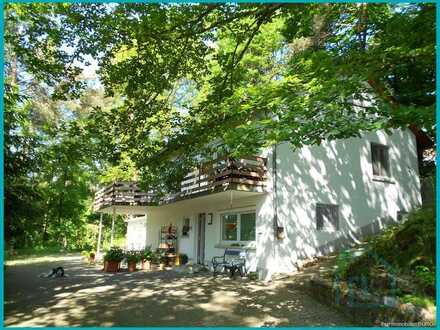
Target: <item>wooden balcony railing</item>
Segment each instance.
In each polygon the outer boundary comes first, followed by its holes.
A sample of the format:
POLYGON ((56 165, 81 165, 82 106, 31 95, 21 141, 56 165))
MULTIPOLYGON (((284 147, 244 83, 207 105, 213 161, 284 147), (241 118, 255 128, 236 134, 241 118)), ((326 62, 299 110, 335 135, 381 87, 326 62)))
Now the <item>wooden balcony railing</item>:
POLYGON ((135 182, 116 182, 98 191, 95 196, 94 206, 94 210, 98 210, 110 206, 124 205, 131 206, 137 206, 158 205, 170 203, 175 201, 199 196, 199 195, 231 189, 245 191, 265 192, 266 168, 266 158, 251 156, 237 159, 227 156, 208 162, 204 163, 195 170, 187 174, 182 181, 180 192, 167 195, 161 198, 157 198, 153 192, 147 193, 140 190, 138 186, 135 182))
POLYGON ((96 192, 93 207, 94 210, 98 210, 106 207, 113 206, 143 206, 150 205, 155 202, 155 193, 148 193, 141 191, 136 182, 115 182, 96 192))
POLYGON ((192 194, 197 193, 232 183, 241 185, 245 187, 264 187, 266 176, 266 159, 261 157, 249 157, 238 159, 225 156, 209 162, 202 164, 199 168, 185 176, 181 184, 181 194, 192 194))

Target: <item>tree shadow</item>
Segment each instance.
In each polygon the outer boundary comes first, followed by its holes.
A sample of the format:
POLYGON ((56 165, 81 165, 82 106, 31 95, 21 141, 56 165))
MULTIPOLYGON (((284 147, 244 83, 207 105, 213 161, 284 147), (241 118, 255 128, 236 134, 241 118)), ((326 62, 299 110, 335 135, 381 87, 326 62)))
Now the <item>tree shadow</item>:
POLYGON ((174 271, 150 272, 138 271, 133 273, 123 272, 115 274, 105 273, 96 268, 83 265, 79 257, 64 265, 70 277, 54 279, 39 278, 38 273, 41 267, 51 268, 53 264, 48 263, 37 267, 33 265, 23 265, 11 267, 5 272, 5 326, 12 326, 240 326, 347 325, 351 324, 348 320, 333 310, 319 303, 288 282, 266 284, 239 278, 235 279, 220 276, 214 279, 210 273, 196 274, 185 274, 174 271))

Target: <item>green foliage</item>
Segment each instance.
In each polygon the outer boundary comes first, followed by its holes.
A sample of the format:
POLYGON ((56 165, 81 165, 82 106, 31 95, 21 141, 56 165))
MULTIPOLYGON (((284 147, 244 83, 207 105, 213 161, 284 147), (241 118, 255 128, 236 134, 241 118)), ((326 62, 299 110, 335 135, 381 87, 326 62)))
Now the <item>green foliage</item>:
POLYGON ((117 247, 111 247, 110 250, 107 251, 104 257, 104 260, 107 261, 112 261, 121 262, 124 258, 125 257, 124 253, 122 249, 117 247))
POLYGON ((424 266, 419 265, 415 267, 415 272, 414 270, 415 275, 420 282, 422 283, 423 287, 428 288, 430 289, 428 290, 434 291, 435 289, 435 278, 436 280, 435 268, 431 267, 431 268, 424 266))
POLYGON ((347 272, 351 263, 353 262, 353 256, 351 252, 346 250, 344 251, 343 251, 339 254, 338 255, 336 263, 337 269, 336 267, 335 273, 339 278, 343 278, 343 279, 347 277, 347 272))
POLYGON ((435 295, 435 260, 436 256, 435 245, 435 206, 430 206, 413 211, 408 215, 408 219, 402 224, 389 227, 380 234, 369 239, 364 252, 360 257, 354 257, 345 252, 341 253, 338 258, 338 267, 337 274, 343 279, 350 277, 363 276, 367 278, 373 276, 377 273, 383 272, 393 275, 403 274, 415 278, 414 285, 414 290, 419 291, 424 294, 435 295))
POLYGON ((400 301, 403 303, 411 303, 416 306, 424 307, 425 308, 430 307, 434 307, 436 306, 435 299, 432 297, 425 296, 411 295, 407 294, 409 295, 404 295, 400 297, 400 301))
POLYGON ((146 248, 145 250, 141 252, 141 260, 145 261, 149 261, 151 262, 154 258, 154 253, 150 248, 146 248))
POLYGON ((187 255, 185 254, 179 254, 180 261, 182 265, 188 264, 187 263, 189 259, 187 255))
POLYGON ((101 175, 99 180, 102 184, 106 184, 111 183, 117 181, 137 181, 137 170, 135 165, 133 161, 129 157, 126 153, 122 153, 119 162, 116 166, 111 166, 104 170, 101 175))
MULTIPOLYGON (((114 4, 44 3, 7 3, 5 9, 5 238, 12 247, 59 246, 66 248, 93 248, 98 216, 89 212, 94 188, 97 184, 120 180, 140 180, 144 189, 151 189, 163 194, 179 190, 179 184, 184 174, 198 162, 211 159, 214 154, 228 153, 234 156, 257 153, 260 149, 286 140, 294 148, 319 143, 323 140, 357 136, 364 131, 416 125, 425 129, 434 139, 435 75, 435 4, 410 4, 339 3, 331 4, 162 4, 118 3, 114 4), (84 68, 90 67, 90 57, 98 63, 97 78, 85 79, 84 68)), ((118 226, 118 238, 123 233, 123 226, 118 226)))
POLYGON ((141 261, 142 256, 140 252, 138 251, 127 251, 124 255, 125 259, 126 257, 127 262, 137 262, 141 261))

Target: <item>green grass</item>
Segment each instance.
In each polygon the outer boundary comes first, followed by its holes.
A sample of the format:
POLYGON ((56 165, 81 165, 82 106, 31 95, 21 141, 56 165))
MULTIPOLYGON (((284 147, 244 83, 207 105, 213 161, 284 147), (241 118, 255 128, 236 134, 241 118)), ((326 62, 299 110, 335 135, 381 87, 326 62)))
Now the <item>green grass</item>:
POLYGON ((5 261, 22 260, 22 259, 33 258, 52 255, 58 255, 68 253, 72 253, 79 252, 79 250, 67 250, 57 247, 46 247, 44 248, 26 248, 18 249, 14 250, 14 254, 11 255, 9 251, 4 251, 4 257, 5 261))

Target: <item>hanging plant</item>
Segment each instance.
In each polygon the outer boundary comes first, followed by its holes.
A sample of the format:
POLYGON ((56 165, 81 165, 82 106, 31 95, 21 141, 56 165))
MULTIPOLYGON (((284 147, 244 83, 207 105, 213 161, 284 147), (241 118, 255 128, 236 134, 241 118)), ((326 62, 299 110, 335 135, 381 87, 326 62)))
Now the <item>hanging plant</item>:
POLYGON ((228 230, 232 230, 236 229, 236 224, 232 223, 228 223, 227 225, 226 223, 226 227, 228 230))

